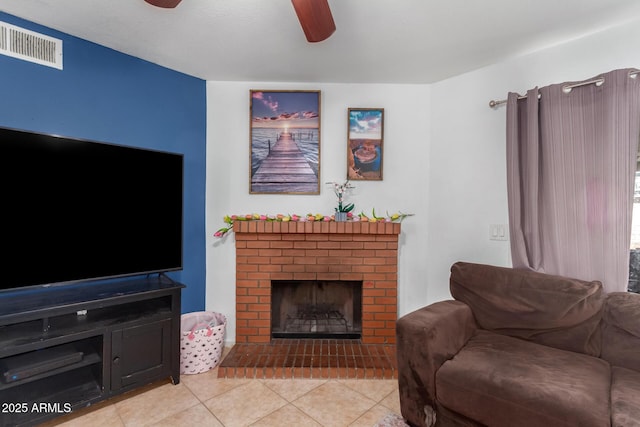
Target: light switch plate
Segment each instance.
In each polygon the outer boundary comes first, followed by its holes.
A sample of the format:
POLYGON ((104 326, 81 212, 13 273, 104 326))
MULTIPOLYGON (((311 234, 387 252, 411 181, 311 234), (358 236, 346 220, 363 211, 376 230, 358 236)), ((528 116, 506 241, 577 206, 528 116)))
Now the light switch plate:
POLYGON ((490 224, 489 236, 490 240, 501 241, 509 241, 508 232, 508 224, 490 224))

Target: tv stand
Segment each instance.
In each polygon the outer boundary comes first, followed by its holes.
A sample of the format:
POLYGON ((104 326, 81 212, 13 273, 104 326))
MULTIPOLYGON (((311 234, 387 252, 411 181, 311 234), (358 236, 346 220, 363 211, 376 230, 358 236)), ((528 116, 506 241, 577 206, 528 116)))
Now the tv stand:
POLYGON ((0 427, 31 425, 62 415, 163 378, 170 378, 174 384, 179 383, 181 289, 185 286, 162 276, 157 277, 97 284, 65 285, 36 290, 30 289, 0 294, 0 427))

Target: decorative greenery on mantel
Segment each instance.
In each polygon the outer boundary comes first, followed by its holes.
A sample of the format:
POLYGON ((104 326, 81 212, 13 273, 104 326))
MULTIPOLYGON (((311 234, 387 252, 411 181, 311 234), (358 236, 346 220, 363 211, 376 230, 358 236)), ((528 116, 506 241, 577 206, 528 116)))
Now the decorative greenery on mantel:
POLYGON ((374 208, 370 217, 363 212, 354 216, 353 211, 355 207, 354 203, 344 204, 344 195, 347 190, 355 188, 348 179, 344 183, 340 184, 336 182, 326 182, 332 186, 338 200, 338 204, 333 215, 314 214, 310 213, 305 215, 291 214, 283 214, 271 215, 252 213, 254 214, 236 215, 226 215, 223 219, 226 225, 215 232, 214 237, 220 238, 226 235, 228 232, 233 230, 233 225, 235 221, 265 221, 288 222, 343 222, 343 220, 336 219, 336 215, 346 215, 346 220, 354 222, 402 222, 406 217, 414 215, 400 212, 390 214, 387 212, 386 216, 377 216, 374 208))
MULTIPOLYGON (((335 215, 314 214, 310 213, 305 215, 291 214, 283 214, 271 215, 252 213, 254 214, 234 215, 225 215, 223 219, 226 225, 214 233, 214 237, 220 238, 226 235, 228 232, 233 230, 233 225, 235 221, 263 221, 286 222, 328 222, 335 221, 335 215)), ((362 212, 356 215, 351 212, 347 212, 348 221, 355 222, 401 222, 407 217, 415 215, 401 212, 397 212, 383 216, 377 216, 374 208, 370 216, 362 212)))

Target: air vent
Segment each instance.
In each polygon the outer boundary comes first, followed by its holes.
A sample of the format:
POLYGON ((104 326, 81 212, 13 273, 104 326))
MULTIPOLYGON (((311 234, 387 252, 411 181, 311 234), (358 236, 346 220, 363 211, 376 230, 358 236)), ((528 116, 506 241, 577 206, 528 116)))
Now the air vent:
POLYGON ((54 38, 2 22, 0 22, 0 54, 1 54, 47 66, 59 69, 63 69, 62 54, 62 40, 54 38))

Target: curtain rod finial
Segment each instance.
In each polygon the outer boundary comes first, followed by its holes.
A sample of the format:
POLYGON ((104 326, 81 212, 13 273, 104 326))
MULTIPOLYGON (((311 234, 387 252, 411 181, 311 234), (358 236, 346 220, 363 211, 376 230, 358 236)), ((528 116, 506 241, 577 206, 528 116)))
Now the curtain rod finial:
POLYGON ((489 102, 489 106, 490 108, 494 108, 498 107, 498 106, 506 103, 508 101, 505 99, 503 100, 492 100, 489 102))

